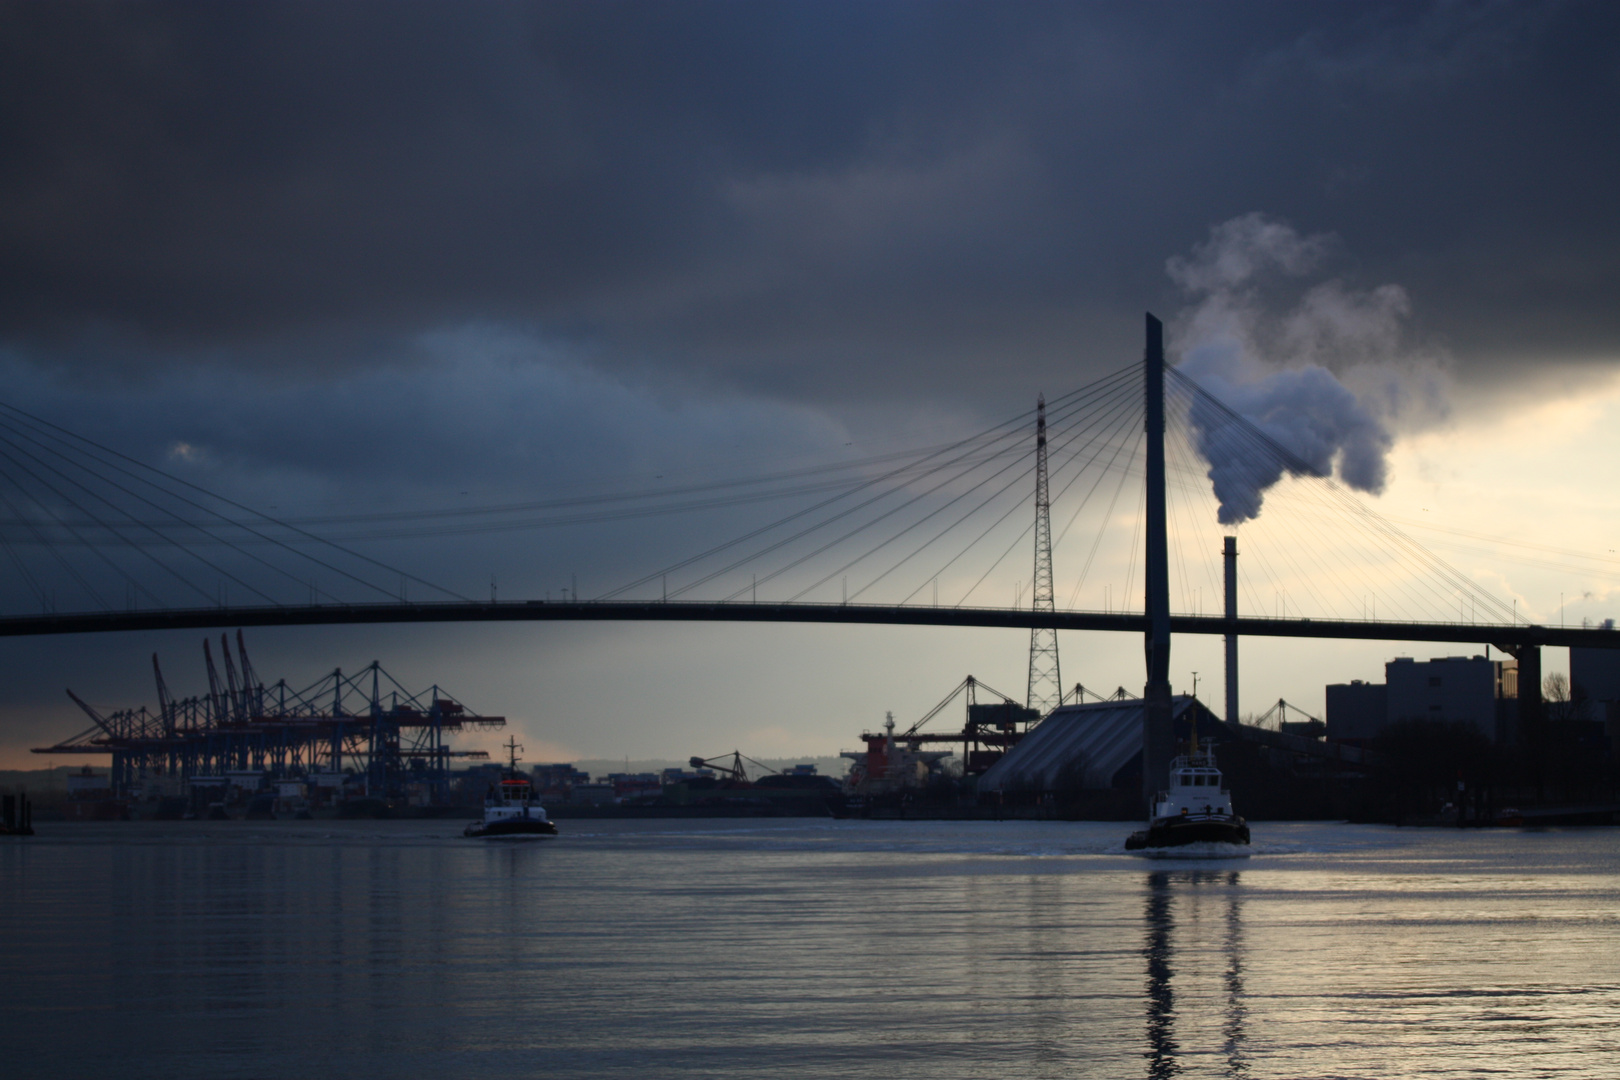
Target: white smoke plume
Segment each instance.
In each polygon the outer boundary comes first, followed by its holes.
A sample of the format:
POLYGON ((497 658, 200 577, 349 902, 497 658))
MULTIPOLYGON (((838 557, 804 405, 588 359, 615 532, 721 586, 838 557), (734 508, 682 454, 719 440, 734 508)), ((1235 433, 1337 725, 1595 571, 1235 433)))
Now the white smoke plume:
POLYGON ((1289 226, 1254 212, 1214 227, 1208 242, 1168 261, 1167 272, 1196 302, 1171 324, 1171 348, 1181 356, 1176 368, 1299 459, 1293 468, 1260 451, 1228 412, 1196 399, 1189 417, 1219 503, 1219 523, 1232 526, 1259 516, 1266 491, 1289 472, 1338 477, 1350 487, 1376 495, 1386 486, 1394 421, 1440 413, 1443 383, 1439 359, 1403 351, 1402 323, 1411 310, 1405 291, 1395 284, 1359 292, 1334 279, 1310 287, 1279 312, 1271 293, 1277 286, 1298 288, 1332 251, 1335 241, 1328 235, 1303 236, 1289 226))

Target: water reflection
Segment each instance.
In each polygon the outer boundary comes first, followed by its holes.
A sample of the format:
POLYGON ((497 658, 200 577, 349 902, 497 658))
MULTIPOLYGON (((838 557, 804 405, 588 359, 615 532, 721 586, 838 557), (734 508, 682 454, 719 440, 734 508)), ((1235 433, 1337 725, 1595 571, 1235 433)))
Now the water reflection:
POLYGON ((1197 1051, 1195 1046, 1184 1051, 1176 1034, 1177 965, 1182 965, 1182 979, 1195 981, 1210 973, 1203 958, 1215 955, 1212 942, 1199 941, 1199 891, 1219 889, 1224 899, 1224 915, 1219 932, 1219 954, 1225 959, 1220 981, 1223 1010, 1221 1033, 1226 1076, 1247 1077, 1248 1065, 1244 1052, 1246 1009, 1244 1001, 1244 943, 1239 872, 1197 871, 1158 871, 1148 874, 1144 914, 1145 934, 1142 954, 1146 962, 1146 1059, 1148 1076, 1153 1080, 1175 1077, 1183 1071, 1183 1057, 1197 1051), (1178 899, 1187 904, 1181 928, 1192 939, 1185 958, 1179 959, 1176 939, 1178 899))
POLYGON ((1238 886, 1240 873, 1233 871, 1226 876, 1227 894, 1225 947, 1227 962, 1224 978, 1226 994, 1226 1014, 1223 1028, 1228 1074, 1234 1077, 1247 1077, 1249 1065, 1243 1055, 1247 1009, 1244 999, 1244 950, 1242 912, 1242 893, 1238 886))
POLYGON ((1043 1080, 1071 1077, 1531 1076, 1610 1080, 1618 1054, 1617 837, 1594 829, 1556 834, 1297 826, 1312 853, 1228 865, 1050 854, 1055 847, 1117 844, 1117 825, 1061 823, 743 822, 578 822, 559 839, 518 845, 466 841, 445 822, 86 823, 0 850, 0 969, 7 977, 0 1075, 252 1080, 268 1073, 370 1079, 501 1074, 505 1078, 748 1080, 777 1075, 873 1080, 949 1077, 1043 1080))
POLYGON ((1174 992, 1171 985, 1172 975, 1172 903, 1170 873, 1156 872, 1149 875, 1145 919, 1147 931, 1144 953, 1147 963, 1147 1042, 1148 1076, 1154 1080, 1175 1076, 1180 1070, 1173 1028, 1174 1010, 1174 992))

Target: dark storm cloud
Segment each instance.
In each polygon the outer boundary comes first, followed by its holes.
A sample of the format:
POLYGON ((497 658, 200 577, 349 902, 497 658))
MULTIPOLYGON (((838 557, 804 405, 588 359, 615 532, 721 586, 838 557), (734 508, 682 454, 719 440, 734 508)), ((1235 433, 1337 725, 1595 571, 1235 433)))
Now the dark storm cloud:
MULTIPOLYGON (((193 484, 377 557, 461 596, 482 594, 495 575, 508 595, 540 596, 578 580, 589 590, 605 590, 712 544, 718 535, 737 534, 783 512, 780 501, 569 525, 566 519, 625 504, 532 506, 537 501, 676 490, 714 478, 828 462, 851 442, 840 423, 813 409, 715 390, 696 394, 610 377, 581 362, 564 347, 499 327, 471 325, 419 336, 408 371, 379 363, 312 380, 276 380, 228 367, 163 369, 86 386, 0 352, 0 381, 42 421, 82 433, 169 474, 163 489, 193 484)), ((127 521, 169 521, 165 506, 197 520, 198 505, 136 501, 155 492, 105 467, 90 478, 56 453, 61 444, 7 410, 1 418, 0 546, 14 559, 10 539, 24 542, 23 559, 68 607, 123 594, 124 583, 103 581, 89 600, 38 545, 22 519, 127 521)), ((165 602, 191 602, 221 579, 195 557, 203 534, 183 529, 177 545, 159 544, 163 558, 183 572, 143 584, 169 588, 165 602)), ((307 561, 266 550, 275 565, 305 575, 293 580, 206 542, 202 553, 284 602, 320 571, 307 561)), ((0 576, 0 611, 35 610, 23 576, 0 576)), ((105 578, 105 566, 72 544, 64 550, 76 570, 105 578)), ((325 576, 322 587, 354 585, 325 576)), ((367 581, 398 582, 367 570, 367 581)))
POLYGON ((0 14, 0 332, 38 362, 73 365, 113 356, 324 371, 389 355, 384 343, 469 319, 511 320, 590 343, 595 361, 707 373, 770 393, 829 398, 984 395, 1019 370, 1016 393, 1133 355, 1140 309, 1175 306, 1163 262, 1227 219, 1256 210, 1343 238, 1363 285, 1395 280, 1410 292, 1416 327, 1449 343, 1464 367, 1482 376, 1525 358, 1612 358, 1620 326, 1609 288, 1616 275, 1619 171, 1609 118, 1620 91, 1616 10, 1608 4, 432 4, 5 5, 0 14))

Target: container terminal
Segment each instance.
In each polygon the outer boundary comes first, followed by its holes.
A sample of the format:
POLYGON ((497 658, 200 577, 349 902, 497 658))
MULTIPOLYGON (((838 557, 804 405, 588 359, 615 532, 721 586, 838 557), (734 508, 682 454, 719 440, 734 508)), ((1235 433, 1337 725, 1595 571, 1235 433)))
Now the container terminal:
POLYGON ((106 819, 132 816, 228 816, 238 806, 249 816, 294 815, 323 809, 356 812, 402 809, 430 812, 451 806, 452 760, 488 758, 487 750, 452 750, 448 740, 462 731, 503 727, 505 717, 478 715, 438 685, 418 693, 409 692, 375 662, 351 675, 337 669, 299 690, 283 679, 268 687, 257 677, 240 630, 233 651, 228 636, 220 636, 222 665, 216 666, 209 641, 202 643, 208 692, 182 699, 170 693, 156 654, 152 660, 158 704, 102 713, 68 689, 68 694, 92 722, 90 727, 54 745, 32 750, 41 755, 111 755, 111 772, 102 776, 87 768, 69 780, 68 816, 106 819))
MULTIPOLYGON (((33 789, 45 819, 473 815, 498 768, 483 750, 453 750, 448 741, 461 731, 505 726, 504 717, 478 715, 439 686, 412 695, 374 662, 352 677, 337 669, 303 690, 258 680, 239 631, 234 642, 221 637, 221 664, 204 642, 208 693, 176 699, 153 657, 158 705, 103 714, 73 695, 93 726, 37 754, 111 755, 110 772, 85 768, 65 778, 65 802, 33 789)), ((890 712, 880 729, 863 731, 842 777, 821 775, 814 764, 770 767, 735 750, 718 757, 692 757, 685 767, 590 776, 572 764, 539 764, 527 770, 548 810, 558 817, 862 816, 935 818, 1046 817, 1130 820, 1140 816, 1143 700, 1121 688, 1104 697, 1078 683, 1044 715, 969 675, 919 720, 902 729, 890 712), (941 722, 959 702, 959 724, 941 722)), ((1620 712, 1620 666, 1608 653, 1572 649, 1571 671, 1580 694, 1548 726, 1547 757, 1564 745, 1595 773, 1584 781, 1569 763, 1550 760, 1545 793, 1474 768, 1460 789, 1456 767, 1439 779, 1415 773, 1440 752, 1426 744, 1401 751, 1391 740, 1417 717, 1441 716, 1492 760, 1524 752, 1517 735, 1517 672, 1512 658, 1447 657, 1424 661, 1398 656, 1386 665, 1387 683, 1330 684, 1323 719, 1282 700, 1259 717, 1220 718, 1193 695, 1176 695, 1170 704, 1178 740, 1220 745, 1224 765, 1256 817, 1330 817, 1369 820, 1596 824, 1620 819, 1609 781, 1620 712)), ((31 827, 33 805, 19 796, 0 817, 0 836, 31 827)))

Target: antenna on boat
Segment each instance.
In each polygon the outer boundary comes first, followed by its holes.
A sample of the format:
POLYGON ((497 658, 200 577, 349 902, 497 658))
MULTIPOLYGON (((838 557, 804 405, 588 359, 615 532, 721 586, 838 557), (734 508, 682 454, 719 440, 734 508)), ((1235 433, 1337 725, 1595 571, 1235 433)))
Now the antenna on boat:
POLYGON ((521 745, 515 743, 515 736, 509 736, 509 743, 504 745, 509 751, 510 770, 515 773, 517 770, 517 752, 525 748, 521 745))

